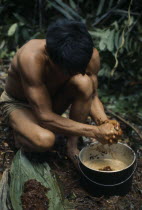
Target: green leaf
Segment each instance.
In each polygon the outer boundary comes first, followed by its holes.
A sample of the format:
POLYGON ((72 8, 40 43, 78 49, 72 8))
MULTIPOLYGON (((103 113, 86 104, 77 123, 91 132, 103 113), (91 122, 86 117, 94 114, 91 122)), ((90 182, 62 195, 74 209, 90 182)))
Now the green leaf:
POLYGON ((85 22, 85 20, 76 12, 70 7, 62 1, 60 0, 55 0, 55 2, 54 2, 50 0, 48 0, 52 6, 68 18, 71 19, 78 19, 82 21, 83 22, 85 22))
POLYGON ((22 35, 24 39, 25 40, 29 40, 30 39, 30 35, 27 28, 23 27, 25 28, 22 28, 22 35))
POLYGON ((115 37, 114 40, 116 49, 118 49, 120 46, 122 39, 122 31, 120 30, 115 33, 115 37))
POLYGON ((15 13, 13 14, 19 22, 20 23, 24 24, 24 25, 28 23, 24 17, 19 15, 20 14, 15 13))
POLYGON ((74 19, 74 17, 70 15, 66 10, 65 12, 65 8, 64 10, 61 6, 59 6, 55 3, 51 1, 48 2, 53 6, 51 7, 53 7, 67 18, 70 19, 74 19))
POLYGON ((114 34, 115 30, 112 30, 109 34, 109 36, 107 42, 107 49, 111 52, 113 52, 114 48, 114 34))
POLYGON ((118 23, 119 22, 115 21, 110 25, 114 27, 114 29, 118 31, 119 29, 118 23))
POLYGON ((74 9, 76 9, 76 5, 74 1, 73 0, 69 0, 70 6, 74 9))
POLYGON ((108 9, 110 9, 111 8, 113 4, 113 0, 109 0, 108 4, 109 2, 108 9))
MULTIPOLYGON (((31 179, 35 179, 39 182, 46 187, 50 189, 47 194, 47 196, 49 200, 49 210, 65 210, 63 199, 60 189, 55 176, 51 171, 49 166, 46 161, 41 163, 36 161, 30 160, 20 149, 15 156, 11 167, 10 175, 11 179, 10 188, 10 196, 12 205, 14 210, 22 210, 21 200, 20 198, 22 194, 23 190, 24 183, 28 180, 31 179)), ((68 209, 70 208, 65 208, 68 209)))
POLYGON ((100 15, 102 12, 103 8, 105 4, 105 0, 101 0, 98 2, 100 2, 98 7, 97 10, 96 16, 100 15))
POLYGON ((32 35, 30 39, 40 39, 44 37, 42 33, 40 32, 36 32, 33 36, 32 35))
MULTIPOLYGON (((76 12, 65 3, 61 0, 55 0, 55 2, 56 2, 61 6, 63 6, 61 7, 73 16, 73 17, 79 19, 79 20, 83 20, 83 18, 76 12)), ((50 0, 50 1, 51 1, 52 0, 50 0)))
POLYGON ((5 40, 3 40, 0 45, 0 49, 2 49, 3 48, 5 44, 5 40))
POLYGON ((125 47, 128 52, 129 50, 129 41, 130 35, 128 34, 125 40, 125 47))
POLYGON ((102 37, 106 39, 108 39, 110 35, 111 31, 112 30, 108 29, 107 30, 106 29, 104 33, 102 33, 102 37))
POLYGON ((102 39, 99 44, 99 47, 101 51, 104 51, 106 49, 106 45, 102 39))
POLYGON ((11 36, 15 33, 18 26, 18 25, 19 24, 15 23, 11 25, 8 31, 8 36, 11 36))
POLYGON ((89 31, 90 35, 93 37, 101 37, 103 32, 105 31, 102 30, 97 30, 93 31, 89 31))

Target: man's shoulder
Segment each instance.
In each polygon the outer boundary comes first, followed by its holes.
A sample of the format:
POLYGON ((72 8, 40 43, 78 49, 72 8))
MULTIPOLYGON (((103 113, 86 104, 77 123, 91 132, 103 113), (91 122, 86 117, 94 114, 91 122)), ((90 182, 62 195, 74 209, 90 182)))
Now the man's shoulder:
POLYGON ((43 41, 35 40, 31 40, 28 42, 20 48, 16 54, 15 58, 12 61, 12 65, 16 67, 17 70, 21 72, 21 78, 24 74, 25 77, 30 79, 32 78, 37 79, 41 77, 42 77, 46 68, 47 71, 47 66, 45 69, 45 63, 46 65, 47 59, 43 49, 45 45, 44 45, 43 41))
POLYGON ((46 40, 44 39, 32 39, 28 41, 21 47, 31 47, 29 46, 33 47, 34 46, 35 47, 40 45, 40 47, 43 43, 45 46, 46 40))
POLYGON ((29 55, 32 55, 32 57, 35 56, 42 54, 43 51, 45 47, 45 41, 43 40, 34 39, 29 41, 21 47, 17 52, 17 56, 22 57, 20 56, 25 57, 29 58, 29 55))
POLYGON ((24 63, 25 66, 27 62, 28 63, 37 63, 37 62, 42 64, 45 59, 45 45, 43 40, 34 39, 29 41, 24 45, 17 51, 16 56, 18 59, 20 64, 24 63))

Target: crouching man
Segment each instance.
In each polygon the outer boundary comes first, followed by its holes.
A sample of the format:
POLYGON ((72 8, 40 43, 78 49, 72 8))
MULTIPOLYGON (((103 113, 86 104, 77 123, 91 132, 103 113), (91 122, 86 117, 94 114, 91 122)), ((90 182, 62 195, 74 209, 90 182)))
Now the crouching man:
POLYGON ((94 48, 92 39, 83 23, 69 20, 61 20, 53 23, 48 27, 46 39, 35 39, 28 42, 18 50, 10 65, 5 90, 1 96, 1 109, 4 117, 13 129, 15 141, 16 145, 20 145, 27 151, 45 152, 51 149, 54 144, 56 134, 62 134, 68 136, 67 145, 67 153, 69 158, 75 163, 74 157, 78 154, 77 144, 79 136, 84 136, 94 138, 103 143, 115 142, 121 134, 121 130, 118 123, 109 121, 104 111, 103 106, 98 97, 97 92, 97 88, 98 84, 97 80, 97 76, 100 66, 100 60, 98 51, 94 48), (89 114, 97 124, 97 126, 84 124, 89 114), (70 105, 70 110, 69 119, 61 116, 70 105))

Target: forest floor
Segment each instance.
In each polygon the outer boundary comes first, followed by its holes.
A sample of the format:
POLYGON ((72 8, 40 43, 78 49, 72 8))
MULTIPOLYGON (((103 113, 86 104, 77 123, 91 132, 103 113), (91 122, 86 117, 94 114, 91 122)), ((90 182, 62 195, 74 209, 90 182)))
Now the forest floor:
MULTIPOLYGON (((82 186, 80 182, 81 178, 79 174, 74 167, 71 161, 67 158, 65 150, 65 142, 60 136, 60 144, 57 144, 54 150, 46 155, 47 162, 48 162, 51 168, 59 178, 64 198, 68 199, 72 203, 73 203, 76 210, 136 210, 142 210, 142 178, 141 180, 142 174, 142 141, 137 135, 133 133, 133 137, 128 131, 128 127, 125 123, 121 122, 121 126, 123 130, 124 134, 122 140, 125 144, 126 143, 133 148, 137 155, 137 163, 138 165, 133 177, 133 181, 131 191, 127 195, 123 196, 95 197, 88 193, 82 186)), ((12 160, 17 150, 15 147, 14 143, 12 130, 7 125, 2 122, 2 117, 0 117, 0 180, 3 172, 6 168, 10 168, 12 160)), ((4 87, 5 82, 6 72, 4 71, 0 71, 0 94, 4 87)))

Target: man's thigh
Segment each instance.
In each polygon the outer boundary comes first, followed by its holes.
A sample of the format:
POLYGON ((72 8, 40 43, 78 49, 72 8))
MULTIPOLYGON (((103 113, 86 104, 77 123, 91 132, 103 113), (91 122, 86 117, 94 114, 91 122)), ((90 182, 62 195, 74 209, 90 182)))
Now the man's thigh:
POLYGON ((12 128, 23 137, 25 138, 25 143, 28 143, 29 141, 29 145, 32 145, 36 147, 40 147, 44 149, 51 147, 52 147, 53 144, 55 139, 55 135, 50 131, 41 127, 39 124, 37 119, 32 110, 24 108, 20 108, 22 109, 16 109, 10 113, 9 120, 9 122, 12 128))

